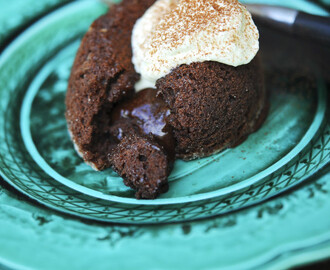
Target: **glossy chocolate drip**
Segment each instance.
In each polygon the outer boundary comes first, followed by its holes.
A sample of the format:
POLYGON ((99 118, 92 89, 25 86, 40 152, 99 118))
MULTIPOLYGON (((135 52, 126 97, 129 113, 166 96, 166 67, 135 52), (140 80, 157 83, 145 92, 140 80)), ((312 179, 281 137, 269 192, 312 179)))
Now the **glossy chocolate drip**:
MULTIPOLYGON (((172 133, 172 129, 167 120, 170 114, 170 112, 162 98, 158 97, 155 89, 148 88, 137 93, 134 97, 119 104, 113 109, 111 116, 111 122, 114 124, 127 120, 131 125, 137 125, 141 133, 148 135, 152 135, 156 141, 158 143, 163 146, 168 156, 170 162, 173 163, 175 158, 175 141, 172 133)), ((116 139, 120 140, 124 136, 123 129, 119 127, 120 131, 116 139)))

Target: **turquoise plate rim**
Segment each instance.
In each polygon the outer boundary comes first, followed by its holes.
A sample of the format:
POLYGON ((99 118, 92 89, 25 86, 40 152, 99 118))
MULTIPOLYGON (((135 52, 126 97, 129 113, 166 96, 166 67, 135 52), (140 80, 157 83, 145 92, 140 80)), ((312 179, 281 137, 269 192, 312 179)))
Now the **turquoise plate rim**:
MULTIPOLYGON (((147 200, 139 200, 128 198, 124 198, 113 195, 108 195, 103 193, 77 184, 69 180, 65 179, 61 181, 55 178, 58 181, 68 187, 69 187, 86 195, 105 200, 114 202, 137 205, 161 205, 180 204, 204 200, 225 195, 248 187, 256 183, 279 169, 290 161, 294 157, 298 155, 308 144, 315 135, 320 127, 324 119, 326 108, 326 91, 324 83, 320 78, 318 81, 318 102, 315 116, 311 125, 301 140, 291 151, 278 161, 263 171, 241 182, 225 188, 207 193, 181 197, 173 199, 165 199, 159 198, 156 200, 151 201, 147 200), (265 175, 259 180, 261 174, 265 175)), ((75 3, 65 6, 65 12, 63 12, 64 8, 50 14, 39 21, 24 32, 9 46, 6 49, 0 57, 0 67, 10 58, 12 53, 30 38, 37 34, 39 30, 47 26, 47 22, 54 20, 57 16, 57 20, 62 16, 67 16, 66 13, 70 15, 70 11, 76 8, 75 3)), ((79 3, 80 5, 84 4, 89 5, 89 1, 79 3)), ((31 133, 30 136, 28 143, 32 143, 31 133)), ((25 144, 27 142, 22 135, 25 144)), ((31 158, 35 159, 34 154, 31 158)), ((24 127, 24 132, 26 132, 24 127)), ((0 172, 2 171, 0 167, 0 172)))

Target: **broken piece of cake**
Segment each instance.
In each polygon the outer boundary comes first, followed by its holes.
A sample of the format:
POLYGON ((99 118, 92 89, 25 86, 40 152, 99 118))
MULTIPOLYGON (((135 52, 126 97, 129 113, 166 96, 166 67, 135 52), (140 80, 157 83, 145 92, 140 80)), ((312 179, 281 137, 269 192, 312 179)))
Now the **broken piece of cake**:
POLYGON ((187 160, 208 156, 241 143, 253 132, 259 128, 267 114, 268 102, 261 69, 257 54, 259 47, 259 34, 250 14, 242 4, 234 0, 124 0, 120 4, 111 6, 109 12, 96 20, 83 38, 72 69, 66 97, 66 117, 69 131, 76 149, 83 159, 95 169, 100 170, 111 167, 123 178, 126 185, 136 190, 136 199, 153 199, 168 190, 168 178, 176 158, 187 160))

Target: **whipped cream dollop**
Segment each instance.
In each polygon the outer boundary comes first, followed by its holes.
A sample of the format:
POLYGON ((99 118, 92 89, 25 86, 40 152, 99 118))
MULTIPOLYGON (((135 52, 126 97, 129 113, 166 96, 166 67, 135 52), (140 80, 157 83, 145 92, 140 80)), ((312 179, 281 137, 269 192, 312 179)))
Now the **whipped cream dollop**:
POLYGON ((156 80, 168 74, 173 69, 183 64, 190 64, 194 62, 214 61, 233 66, 248 64, 255 56, 259 48, 259 34, 250 14, 245 7, 236 0, 157 0, 135 24, 132 34, 133 63, 137 72, 141 74, 141 80, 136 86, 137 90, 147 87, 155 87, 156 80))

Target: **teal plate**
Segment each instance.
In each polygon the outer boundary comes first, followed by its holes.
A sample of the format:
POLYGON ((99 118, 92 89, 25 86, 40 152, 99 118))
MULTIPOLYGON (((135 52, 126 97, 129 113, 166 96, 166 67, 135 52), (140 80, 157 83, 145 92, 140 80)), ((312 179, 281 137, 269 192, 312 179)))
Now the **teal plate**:
POLYGON ((0 23, 0 49, 3 45, 16 35, 15 34, 21 29, 28 24, 32 22, 46 13, 64 4, 69 2, 71 0, 45 0, 41 1, 27 0, 18 0, 12 1, 0 0, 0 4, 1 8, 0 14, 1 18, 0 23))
MULTIPOLYGON (((47 270, 68 269, 72 270, 91 269, 101 270, 106 269, 187 269, 191 270, 214 269, 238 270, 245 269, 287 269, 310 262, 329 258, 330 254, 330 166, 318 171, 329 159, 329 142, 330 130, 328 124, 322 124, 309 144, 302 150, 311 155, 300 159, 303 171, 292 181, 304 183, 289 191, 252 207, 207 219, 182 223, 151 225, 120 225, 88 221, 74 218, 41 206, 22 196, 0 180, 0 269, 43 269, 47 270), (307 182, 304 178, 314 173, 307 182)), ((67 70, 71 60, 67 59, 65 70, 51 68, 49 73, 46 66, 62 54, 72 59, 72 52, 77 44, 76 37, 61 46, 49 48, 48 59, 40 57, 32 64, 24 63, 27 59, 32 60, 31 51, 37 55, 39 48, 27 50, 26 55, 21 62, 14 56, 15 64, 8 59, 4 62, 5 55, 21 46, 15 42, 0 58, 1 87, 0 92, 1 115, 8 115, 10 120, 6 125, 16 128, 5 137, 3 131, 6 121, 0 117, 0 156, 2 172, 8 181, 31 197, 55 209, 91 218, 97 217, 94 206, 96 201, 101 219, 108 220, 100 206, 102 200, 84 195, 52 179, 31 156, 30 151, 18 152, 17 156, 12 154, 18 149, 25 149, 25 145, 21 138, 20 125, 23 101, 28 104, 28 95, 32 99, 31 120, 39 116, 33 112, 39 101, 42 90, 55 91, 51 81, 56 82, 56 88, 63 93, 66 80, 67 70), (39 90, 30 90, 34 87, 38 87, 37 76, 42 82, 42 76, 48 77, 47 73, 53 75, 47 78, 39 90), (89 208, 89 200, 92 208, 91 212, 81 210, 82 206, 89 208), (23 164, 21 172, 21 166, 11 165, 16 162, 23 164), (3 167, 4 163, 10 166, 10 170, 3 167), (21 63, 25 65, 25 71, 21 70, 21 63), (21 72, 18 76, 14 76, 15 72, 21 72), (10 121, 18 121, 14 126, 10 121), (48 192, 55 193, 50 197, 48 192), (32 91, 36 91, 34 99, 32 91), (7 143, 13 145, 4 147, 7 143), (23 172, 28 173, 24 178, 23 172), (10 115, 15 110, 15 115, 10 115), (4 113, 8 109, 10 113, 4 113)), ((34 125, 38 125, 34 120, 26 127, 30 130, 33 143, 41 156, 55 171, 67 178, 70 174, 64 171, 62 166, 74 167, 70 164, 72 158, 57 166, 47 155, 38 141, 34 125)), ((306 81, 304 75, 287 82, 287 75, 283 74, 270 84, 275 88, 282 89, 288 99, 292 97, 287 90, 293 85, 300 89, 299 85, 305 85, 306 81), (289 87, 283 89, 283 80, 289 87)), ((301 107, 308 110, 306 121, 302 121, 302 138, 313 122, 319 104, 317 94, 313 94, 308 96, 313 100, 307 108, 301 102, 301 107)), ((283 4, 290 5, 297 8, 305 6, 308 12, 315 12, 319 10, 309 2, 300 0, 285 1, 277 0, 283 4)), ((68 178, 93 190, 103 192, 109 188, 102 186, 92 186, 87 183, 68 178)), ((90 17, 97 16, 96 7, 92 3, 90 17)), ((288 63, 287 54, 279 60, 288 63)), ((304 56, 297 61, 302 68, 304 56)), ((83 34, 82 26, 72 24, 71 27, 78 27, 83 34)), ((267 78, 272 70, 266 67, 267 78)), ((24 0, 32 5, 37 1, 24 0)), ((130 195, 125 193, 121 196, 128 199, 130 195)), ((66 138, 66 135, 57 140, 57 143, 66 138)), ((5 4, 0 11, 6 13, 5 4)), ((317 91, 314 86, 309 86, 313 91, 317 91)), ((292 145, 291 150, 302 140, 292 145)), ((61 128, 53 130, 60 133, 61 128)), ((275 52, 272 58, 279 56, 275 52)), ((319 87, 324 83, 320 79, 319 87)), ((73 149, 69 143, 67 149, 73 149)), ((103 13, 103 6, 98 10, 103 13)), ((48 37, 57 33, 53 31, 48 37)), ((303 95, 301 101, 307 100, 303 95)), ((295 99, 300 96, 294 93, 295 99)), ((272 107, 276 105, 272 99, 272 107)), ((272 192, 267 198, 277 192, 272 192)), ((22 56, 22 49, 18 56, 22 56)), ((271 59, 266 57, 266 62, 271 59)))
POLYGON ((112 171, 95 172, 82 162, 75 152, 68 136, 64 115, 64 98, 71 66, 81 37, 93 19, 106 11, 106 7, 100 3, 87 1, 71 4, 44 18, 20 36, 3 54, 0 59, 0 150, 0 163, 1 173, 8 182, 27 195, 43 204, 60 211, 91 219, 124 223, 153 223, 185 221, 213 216, 254 204, 282 192, 306 179, 325 165, 329 158, 329 126, 326 122, 326 91, 322 79, 316 79, 316 87, 309 89, 300 84, 293 92, 289 87, 290 75, 279 73, 273 82, 267 84, 271 94, 271 103, 269 115, 261 129, 251 135, 244 143, 237 147, 207 158, 189 162, 177 161, 170 177, 170 191, 154 201, 136 200, 132 191, 123 185, 122 180, 112 171))

